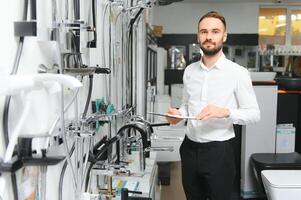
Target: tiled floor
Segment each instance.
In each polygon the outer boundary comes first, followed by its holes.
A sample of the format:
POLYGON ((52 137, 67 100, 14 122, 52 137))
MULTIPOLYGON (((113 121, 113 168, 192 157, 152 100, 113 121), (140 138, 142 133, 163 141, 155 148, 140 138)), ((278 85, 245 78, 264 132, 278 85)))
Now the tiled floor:
MULTIPOLYGON (((161 200, 186 200, 184 192, 182 187, 181 180, 181 163, 179 162, 175 162, 171 163, 170 185, 166 186, 161 186, 161 200)), ((239 195, 234 193, 232 199, 230 200, 242 200, 239 195)), ((251 200, 267 200, 264 198, 258 198, 256 199, 248 199, 251 200)))

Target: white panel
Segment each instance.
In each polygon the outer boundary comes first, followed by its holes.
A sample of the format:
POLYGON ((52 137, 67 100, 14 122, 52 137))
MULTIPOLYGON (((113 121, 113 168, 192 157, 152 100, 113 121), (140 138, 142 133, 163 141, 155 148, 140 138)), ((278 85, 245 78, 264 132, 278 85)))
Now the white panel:
MULTIPOLYGON (((171 106, 171 99, 169 95, 156 95, 155 106, 154 105, 155 109, 154 107, 156 113, 166 113, 168 109, 169 106, 171 106)), ((165 118, 166 117, 158 116, 151 116, 154 118, 154 122, 167 122, 165 118)))
POLYGON ((164 70, 167 66, 167 52, 164 48, 160 47, 158 47, 157 50, 157 90, 158 94, 164 94, 164 70))
POLYGON ((37 35, 39 40, 50 40, 50 33, 52 26, 52 5, 51 0, 37 0, 36 4, 37 10, 37 35))
POLYGON ((146 29, 143 18, 141 18, 140 21, 138 28, 137 35, 137 67, 137 93, 136 91, 137 97, 137 114, 143 116, 145 115, 145 94, 146 83, 145 78, 145 72, 146 66, 145 68, 146 62, 146 29))
POLYGON ((185 136, 185 133, 186 127, 182 125, 178 125, 174 126, 162 127, 154 128, 154 134, 152 135, 156 136, 152 139, 151 144, 152 147, 173 147, 174 150, 172 152, 168 151, 158 151, 157 154, 157 159, 156 157, 157 162, 165 162, 178 161, 182 160, 180 158, 179 149, 182 143, 185 136))
POLYGON ((195 2, 191 3, 183 2, 175 3, 166 6, 154 7, 154 18, 153 23, 157 25, 163 25, 163 34, 169 33, 188 34, 197 33, 197 24, 200 17, 206 13, 213 10, 220 12, 221 14, 225 16, 227 24, 227 28, 229 33, 258 33, 258 21, 259 3, 237 3, 239 2, 231 3, 201 3, 195 2))
MULTIPOLYGON (((6 30, 1 32, 0 43, 1 43, 0 50, 1 54, 0 55, 1 60, 0 65, 0 74, 8 74, 10 73, 13 66, 14 62, 13 63, 15 57, 17 46, 16 38, 14 36, 14 21, 21 21, 22 17, 23 1, 19 1, 15 0, 13 1, 5 1, 4 5, 0 6, 0 17, 2 20, 1 27, 2 25, 2 30, 6 30), (11 11, 14 10, 14 12, 11 11)), ((1 117, 2 119, 2 114, 1 117)))
POLYGON ((179 108, 180 107, 182 103, 183 87, 184 87, 183 84, 172 84, 171 89, 171 106, 177 108, 179 108))
POLYGON ((277 92, 278 88, 275 84, 275 86, 254 86, 254 88, 261 114, 261 120, 256 124, 243 127, 242 135, 241 164, 241 192, 244 198, 256 197, 259 192, 258 190, 259 186, 256 181, 250 161, 250 156, 255 153, 275 153, 275 137, 276 131, 277 99, 277 92))

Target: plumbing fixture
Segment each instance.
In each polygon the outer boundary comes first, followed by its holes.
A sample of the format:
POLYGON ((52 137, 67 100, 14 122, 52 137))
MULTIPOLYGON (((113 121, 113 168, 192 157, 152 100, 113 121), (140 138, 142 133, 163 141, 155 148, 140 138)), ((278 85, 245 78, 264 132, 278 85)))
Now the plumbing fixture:
MULTIPOLYGON (((76 79, 70 76, 65 75, 45 74, 36 74, 32 75, 17 75, 1 76, 0 81, 0 85, 7 85, 7 87, 0 87, 0 95, 14 95, 21 94, 18 96, 24 96, 26 100, 25 101, 25 105, 19 121, 11 135, 10 140, 5 153, 4 159, 4 163, 8 163, 12 160, 13 152, 14 147, 21 132, 23 126, 29 113, 30 92, 33 90, 37 90, 43 88, 49 88, 49 83, 53 82, 62 84, 70 88, 70 89, 74 89, 82 86, 82 84, 76 79)), ((5 181, 3 177, 0 177, 0 194, 3 194, 3 190, 5 189, 5 181)))
POLYGON ((173 46, 173 47, 170 48, 169 51, 171 59, 171 69, 176 69, 176 62, 177 56, 180 52, 181 51, 177 48, 173 46))
POLYGON ((111 199, 111 198, 115 197, 116 191, 117 190, 113 189, 112 182, 113 184, 112 177, 113 176, 108 175, 107 178, 107 189, 100 189, 100 191, 107 199, 111 199))
POLYGON ((86 67, 76 68, 65 68, 64 71, 65 74, 77 75, 81 75, 83 76, 87 75, 91 75, 95 73, 98 74, 110 74, 111 72, 112 71, 108 68, 94 67, 88 67, 84 66, 86 67))
POLYGON ((10 145, 8 145, 5 155, 4 162, 8 162, 12 157, 14 147, 16 143, 22 127, 25 122, 27 116, 29 112, 29 106, 30 98, 29 94, 31 90, 39 89, 45 87, 49 87, 49 82, 55 82, 63 84, 71 89, 74 89, 83 85, 76 79, 70 76, 65 75, 43 74, 37 74, 33 75, 18 75, 2 76, 0 79, 1 85, 6 85, 9 87, 0 87, 0 95, 15 95, 23 91, 27 93, 25 93, 26 103, 24 109, 19 122, 16 126, 13 133, 11 134, 11 138, 10 145))
POLYGON ((5 85, 8 87, 1 87, 0 90, 0 95, 14 95, 22 92, 23 91, 29 91, 39 89, 42 87, 48 87, 47 83, 52 82, 56 82, 62 84, 67 87, 71 89, 74 89, 82 86, 82 84, 75 78, 67 75, 55 74, 34 74, 32 75, 18 75, 0 76, 0 83, 1 85, 5 85))
POLYGON ((168 146, 164 147, 149 147, 145 149, 145 152, 156 151, 167 151, 171 152, 175 150, 174 149, 172 146, 168 146))
POLYGON ((127 118, 127 116, 129 116, 132 111, 133 108, 131 108, 133 107, 124 109, 120 110, 117 110, 112 113, 107 114, 101 113, 94 113, 89 116, 85 119, 81 119, 81 123, 88 125, 95 122, 100 121, 108 122, 117 117, 127 118))
POLYGON ((59 69, 57 64, 55 64, 51 67, 47 67, 46 65, 42 64, 41 63, 38 67, 38 73, 52 73, 57 74, 59 73, 59 69))

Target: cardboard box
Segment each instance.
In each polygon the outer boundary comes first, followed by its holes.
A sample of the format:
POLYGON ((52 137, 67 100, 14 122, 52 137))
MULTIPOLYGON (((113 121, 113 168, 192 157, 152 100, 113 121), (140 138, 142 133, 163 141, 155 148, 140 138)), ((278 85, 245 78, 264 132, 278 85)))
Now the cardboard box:
POLYGON ((155 37, 162 37, 163 26, 153 25, 153 33, 155 37))

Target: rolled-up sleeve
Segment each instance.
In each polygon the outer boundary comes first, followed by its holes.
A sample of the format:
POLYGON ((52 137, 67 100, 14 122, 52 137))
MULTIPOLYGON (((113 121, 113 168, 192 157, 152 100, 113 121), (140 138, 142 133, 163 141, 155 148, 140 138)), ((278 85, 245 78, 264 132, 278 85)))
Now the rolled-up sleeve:
POLYGON ((238 78, 236 87, 235 92, 235 96, 238 104, 238 108, 236 109, 228 109, 230 110, 230 114, 229 118, 232 120, 233 124, 237 124, 244 125, 253 124, 259 121, 260 119, 260 112, 255 93, 253 88, 251 79, 248 71, 244 70, 238 78))

